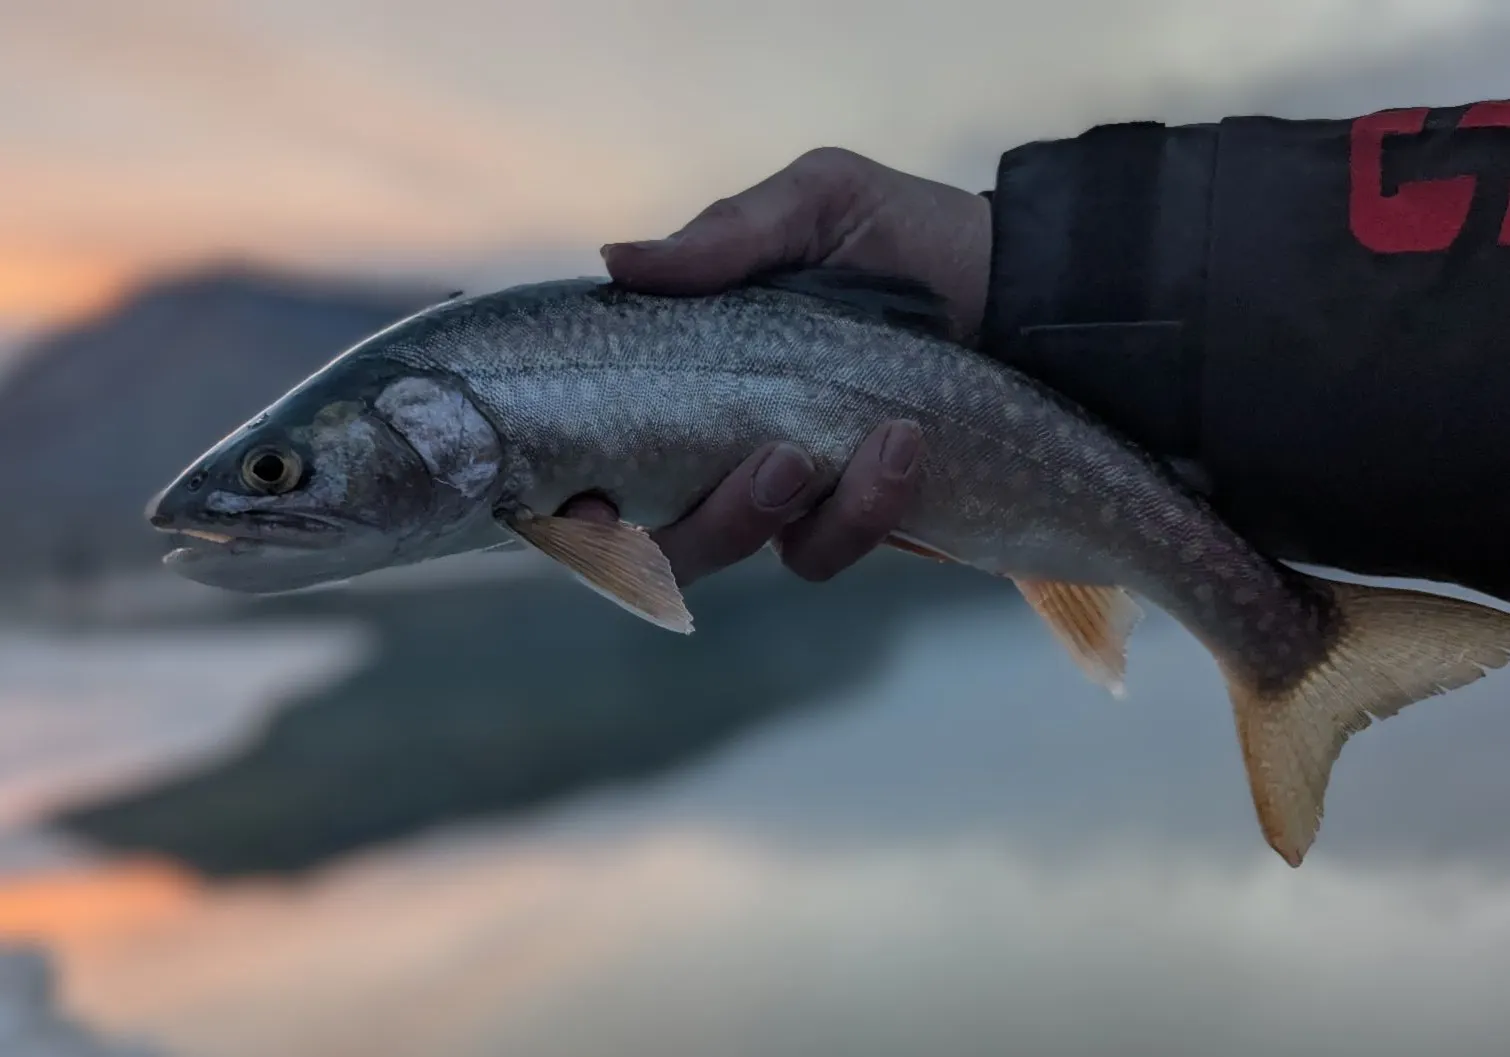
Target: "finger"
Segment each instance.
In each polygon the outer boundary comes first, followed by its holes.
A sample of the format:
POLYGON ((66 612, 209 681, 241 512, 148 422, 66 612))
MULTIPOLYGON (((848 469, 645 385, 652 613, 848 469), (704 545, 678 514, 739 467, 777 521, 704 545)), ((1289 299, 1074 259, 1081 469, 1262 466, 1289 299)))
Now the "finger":
POLYGON ((678 232, 663 240, 606 245, 602 251, 610 276, 623 285, 648 292, 681 295, 709 294, 732 286, 758 272, 778 265, 815 259, 827 250, 814 241, 821 220, 835 212, 831 198, 843 193, 845 168, 826 151, 809 154, 739 194, 713 203, 678 232))
POLYGON ((918 483, 922 437, 917 423, 898 419, 875 430, 856 452, 833 494, 820 506, 784 529, 777 538, 777 548, 785 565, 802 578, 820 582, 832 578, 874 549, 902 521, 918 483))
POLYGON ((792 444, 780 443, 763 447, 727 476, 702 503, 681 520, 652 534, 671 564, 679 583, 685 585, 753 555, 802 509, 802 504, 811 500, 810 490, 815 476, 814 466, 806 454, 792 444))
POLYGON ((583 494, 568 500, 558 511, 558 516, 573 517, 600 523, 613 523, 618 521, 618 510, 610 501, 601 496, 593 494, 583 494))

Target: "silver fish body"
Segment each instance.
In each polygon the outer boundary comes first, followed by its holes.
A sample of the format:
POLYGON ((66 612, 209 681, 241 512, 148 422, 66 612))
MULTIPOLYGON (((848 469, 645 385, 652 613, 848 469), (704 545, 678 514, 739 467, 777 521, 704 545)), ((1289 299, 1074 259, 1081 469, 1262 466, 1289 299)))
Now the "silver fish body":
POLYGON ((197 462, 156 501, 154 524, 233 538, 229 545, 201 538, 173 560, 186 576, 243 590, 283 589, 518 538, 568 565, 601 591, 667 626, 680 626, 680 597, 647 536, 568 524, 553 515, 573 495, 597 491, 613 501, 626 523, 655 527, 678 520, 754 449, 774 439, 799 443, 834 483, 864 437, 883 419, 911 418, 926 438, 918 492, 897 541, 1014 581, 1090 673, 1111 686, 1121 683, 1123 642, 1136 620, 1132 591, 1170 613, 1212 651, 1229 682, 1256 807, 1270 844, 1296 866, 1315 835, 1329 768, 1350 732, 1423 696, 1469 681, 1510 657, 1510 617, 1495 610, 1417 593, 1360 588, 1306 577, 1256 551, 1166 467, 1037 382, 918 326, 920 295, 894 284, 821 271, 706 298, 649 298, 588 281, 550 284, 448 303, 397 324, 345 354, 197 462), (246 538, 237 518, 303 528, 304 538, 246 538), (253 465, 261 450, 288 458, 253 465), (283 490, 295 463, 302 481, 283 490))
POLYGON ((1289 575, 1239 538, 1168 470, 1041 385, 967 348, 781 290, 749 289, 697 301, 636 296, 593 286, 588 296, 547 297, 499 312, 484 299, 467 315, 445 319, 451 334, 393 346, 386 353, 418 371, 464 377, 510 453, 496 503, 547 514, 582 492, 599 491, 614 501, 626 521, 658 527, 681 517, 749 453, 770 440, 791 440, 809 451, 821 476, 835 482, 864 436, 881 420, 904 417, 918 421, 927 440, 918 499, 900 527, 901 533, 956 561, 1003 576, 1126 587, 1260 665, 1288 666, 1277 655, 1275 635, 1312 621, 1309 600, 1296 597, 1289 575))

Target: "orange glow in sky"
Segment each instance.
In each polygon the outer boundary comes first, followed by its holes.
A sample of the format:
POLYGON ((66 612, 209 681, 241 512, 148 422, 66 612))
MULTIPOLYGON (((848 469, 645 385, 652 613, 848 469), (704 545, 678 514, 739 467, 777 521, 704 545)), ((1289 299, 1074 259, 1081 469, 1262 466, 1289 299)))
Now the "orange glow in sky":
MULTIPOLYGON (((1358 0, 1275 0, 1279 7, 1168 0, 1130 6, 1101 0, 1052 5, 945 0, 920 19, 913 5, 730 1, 549 4, 504 0, 397 5, 355 0, 261 0, 255 4, 146 0, 127 5, 99 0, 0 1, 0 327, 51 321, 93 307, 128 280, 225 256, 325 270, 473 284, 493 264, 546 278, 606 241, 664 234, 713 200, 758 180, 807 148, 842 144, 899 168, 978 190, 989 184, 1001 151, 1033 137, 1076 134, 1098 120, 1211 120, 1292 83, 1299 66, 1395 57, 1414 72, 1423 31, 1460 23, 1479 0, 1403 0, 1367 20, 1355 17, 1358 0)), ((1383 93, 1345 103, 1348 113, 1391 102, 1383 93)), ((1503 79, 1496 53, 1485 83, 1503 79)))
POLYGON ((132 277, 133 268, 120 262, 50 253, 7 252, 0 246, 0 318, 9 317, 31 323, 50 323, 96 310, 118 296, 132 277))

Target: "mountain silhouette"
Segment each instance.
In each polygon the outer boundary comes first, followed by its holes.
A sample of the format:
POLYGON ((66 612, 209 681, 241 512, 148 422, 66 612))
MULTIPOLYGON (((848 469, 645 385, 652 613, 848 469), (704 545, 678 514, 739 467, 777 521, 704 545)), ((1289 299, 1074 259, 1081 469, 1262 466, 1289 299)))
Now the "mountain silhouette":
POLYGON ((0 577, 13 581, 41 575, 113 570, 149 564, 164 551, 164 540, 148 529, 141 514, 148 499, 199 453, 354 342, 438 298, 442 291, 392 285, 316 279, 236 264, 221 264, 152 282, 97 317, 38 339, 18 352, 19 361, 0 378, 0 493, 8 497, 0 524, 0 577))

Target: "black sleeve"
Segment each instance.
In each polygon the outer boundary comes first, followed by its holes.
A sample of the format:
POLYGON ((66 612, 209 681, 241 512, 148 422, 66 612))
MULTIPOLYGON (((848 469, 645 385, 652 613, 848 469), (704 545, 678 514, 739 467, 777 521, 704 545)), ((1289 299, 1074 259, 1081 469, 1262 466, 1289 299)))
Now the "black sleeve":
POLYGON ((983 340, 986 350, 1053 386, 1160 454, 1200 463, 1223 516, 1275 557, 1373 574, 1450 581, 1510 599, 1510 104, 1492 103, 1446 109, 1389 111, 1352 120, 1231 119, 1212 125, 1129 124, 1098 127, 1075 139, 1027 144, 1003 155, 992 202, 995 229, 991 289, 983 340))

